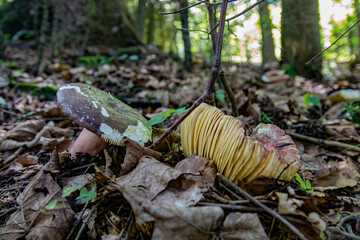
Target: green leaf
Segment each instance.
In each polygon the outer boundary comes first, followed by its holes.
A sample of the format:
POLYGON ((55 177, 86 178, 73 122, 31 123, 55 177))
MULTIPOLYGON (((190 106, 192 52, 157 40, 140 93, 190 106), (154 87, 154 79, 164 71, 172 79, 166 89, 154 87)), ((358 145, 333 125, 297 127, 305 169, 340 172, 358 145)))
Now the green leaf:
POLYGON ((300 183, 301 190, 302 189, 306 190, 306 184, 305 183, 299 174, 298 173, 295 175, 295 179, 300 183))
POLYGON ((226 101, 225 91, 222 89, 218 89, 220 90, 216 90, 216 97, 219 101, 223 102, 227 102, 226 101))
POLYGON ((76 185, 78 186, 69 187, 66 189, 64 191, 62 195, 62 198, 64 198, 72 194, 72 193, 80 188, 80 185, 76 185))
POLYGON ((304 96, 304 102, 307 107, 310 107, 311 105, 319 107, 321 107, 320 100, 320 98, 315 95, 308 93, 307 92, 304 96))
POLYGON ((309 190, 312 188, 311 185, 310 181, 307 179, 306 182, 306 189, 310 189, 309 190))
POLYGON ((185 112, 189 109, 186 109, 186 107, 181 107, 183 108, 179 108, 175 110, 176 115, 177 114, 180 114, 185 112))
POLYGON ((155 116, 145 123, 145 126, 148 127, 161 123, 167 119, 167 116, 173 113, 179 114, 187 111, 186 107, 182 107, 184 108, 179 108, 175 110, 173 109, 171 109, 161 114, 155 116))
POLYGON ((82 199, 81 202, 83 204, 90 201, 95 198, 97 194, 96 189, 96 183, 93 189, 89 191, 85 188, 82 188, 80 192, 80 195, 75 199, 77 200, 82 199))
POLYGON ((54 200, 47 204, 46 208, 45 206, 45 209, 50 210, 54 208, 55 208, 56 205, 58 201, 56 200, 54 200))
POLYGON ((160 114, 155 116, 145 123, 145 126, 148 127, 154 125, 155 125, 162 122, 166 120, 167 117, 165 116, 164 118, 163 114, 160 114))
POLYGON ((16 70, 12 72, 12 77, 16 77, 14 78, 19 77, 26 71, 24 69, 18 69, 20 70, 16 70))

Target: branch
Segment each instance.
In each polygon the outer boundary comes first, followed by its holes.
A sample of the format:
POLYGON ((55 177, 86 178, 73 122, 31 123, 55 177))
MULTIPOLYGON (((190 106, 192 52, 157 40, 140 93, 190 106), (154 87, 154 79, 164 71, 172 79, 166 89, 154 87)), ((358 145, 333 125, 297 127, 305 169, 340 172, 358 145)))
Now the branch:
POLYGON ((311 59, 305 64, 307 65, 309 64, 314 60, 320 55, 321 55, 330 48, 334 45, 346 34, 354 27, 360 22, 360 19, 348 29, 339 37, 328 47, 323 50, 317 54, 311 59))
MULTIPOLYGON (((229 22, 230 21, 244 14, 249 11, 255 7, 259 4, 265 1, 266 0, 260 0, 258 1, 252 5, 250 6, 240 13, 235 15, 234 16, 227 19, 225 20, 229 22)), ((218 23, 214 26, 215 27, 211 29, 210 34, 219 26, 219 23, 218 23)))
POLYGON ((235 184, 224 176, 220 175, 222 181, 223 181, 237 191, 246 198, 254 204, 260 207, 266 212, 271 215, 275 217, 285 225, 295 234, 300 238, 298 239, 306 240, 308 239, 296 228, 296 227, 283 217, 277 212, 263 204, 258 200, 253 197, 235 184))
POLYGON ((221 59, 221 52, 222 48, 223 36, 225 22, 226 12, 228 0, 223 0, 221 9, 219 27, 219 31, 217 41, 216 51, 213 64, 211 73, 207 88, 204 94, 197 99, 189 109, 189 110, 180 117, 158 140, 148 147, 151 149, 155 148, 158 145, 174 130, 175 130, 178 125, 194 110, 204 101, 207 101, 211 96, 214 90, 214 86, 217 74, 219 70, 221 59))
POLYGON ((175 14, 185 10, 204 3, 207 1, 202 1, 197 3, 196 3, 185 7, 171 12, 161 12, 158 14, 162 15, 166 15, 175 14))
POLYGON ((226 92, 228 97, 231 104, 233 115, 233 116, 237 117, 239 114, 237 107, 237 106, 233 91, 232 90, 225 78, 225 76, 224 71, 221 71, 220 74, 220 79, 224 86, 224 88, 226 92))
POLYGON ((335 141, 319 139, 315 138, 300 134, 294 133, 286 133, 289 135, 294 138, 307 141, 318 144, 324 145, 328 147, 335 147, 340 148, 346 150, 351 150, 353 151, 360 152, 360 147, 345 143, 335 141))

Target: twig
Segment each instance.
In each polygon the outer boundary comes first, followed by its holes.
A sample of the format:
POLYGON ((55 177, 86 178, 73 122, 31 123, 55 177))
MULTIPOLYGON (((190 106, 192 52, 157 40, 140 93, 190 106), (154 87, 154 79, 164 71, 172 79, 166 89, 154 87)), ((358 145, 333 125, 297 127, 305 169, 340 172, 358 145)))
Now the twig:
POLYGON ((7 158, 5 162, 4 160, 4 164, 8 164, 14 160, 21 154, 24 149, 24 147, 21 147, 17 149, 15 153, 11 155, 8 159, 7 158))
POLYGON ((238 205, 226 204, 217 203, 203 202, 198 202, 197 205, 200 206, 215 206, 220 207, 224 209, 234 210, 246 212, 264 212, 264 209, 255 207, 242 206, 238 205))
POLYGON ((89 211, 88 215, 82 225, 75 239, 75 240, 79 240, 81 237, 81 235, 85 228, 85 226, 88 221, 94 212, 95 210, 95 205, 90 212, 89 211))
POLYGON ((306 240, 307 238, 292 224, 283 217, 280 214, 263 204, 258 200, 253 197, 238 186, 224 176, 220 175, 222 181, 223 181, 237 191, 242 195, 249 200, 254 204, 260 207, 266 212, 275 217, 285 225, 295 234, 300 238, 298 239, 306 240))
POLYGON ((360 237, 356 236, 357 235, 350 234, 346 232, 340 230, 334 227, 329 227, 325 230, 331 232, 332 232, 336 234, 338 234, 344 237, 352 239, 360 240, 360 237))
POLYGON ((174 130, 175 130, 178 125, 194 110, 204 101, 208 100, 211 96, 213 92, 214 88, 215 81, 219 70, 221 59, 221 54, 223 38, 223 34, 225 22, 226 13, 227 5, 228 0, 223 0, 222 4, 220 16, 220 21, 218 37, 217 42, 216 52, 209 81, 205 93, 196 100, 186 113, 185 113, 171 126, 168 129, 158 140, 148 147, 151 149, 155 148, 158 145, 174 130))
MULTIPOLYGON (((260 0, 258 1, 252 5, 247 8, 243 11, 238 14, 234 15, 234 16, 227 19, 224 21, 228 21, 228 22, 244 14, 249 11, 255 7, 259 4, 265 1, 266 0, 260 0)), ((219 26, 219 23, 218 23, 211 29, 210 34, 219 26)))
POLYGON ((132 212, 131 212, 127 220, 126 224, 119 234, 118 237, 118 239, 117 240, 123 239, 122 238, 122 236, 127 228, 130 226, 130 222, 132 218, 132 212))
POLYGON ((206 31, 193 29, 179 28, 175 28, 178 30, 185 31, 200 32, 208 34, 208 32, 206 31))
POLYGON ((292 137, 302 140, 308 141, 314 143, 323 145, 329 147, 335 147, 353 151, 360 152, 360 147, 345 143, 343 143, 335 141, 319 139, 300 134, 294 133, 286 133, 292 137))
POLYGON ((196 3, 180 9, 170 12, 161 12, 158 14, 162 15, 166 15, 175 14, 185 10, 204 3, 207 1, 202 1, 197 3, 196 3))
POLYGON ((306 63, 307 66, 309 64, 314 60, 320 55, 321 55, 330 48, 334 45, 346 34, 354 27, 360 22, 360 19, 348 29, 339 37, 328 47, 323 50, 317 54, 307 62, 306 63))
POLYGON ((234 116, 238 116, 239 114, 237 107, 237 105, 235 99, 234 94, 227 81, 226 82, 224 71, 221 71, 220 74, 220 79, 222 83, 224 86, 226 92, 231 104, 232 110, 234 116))

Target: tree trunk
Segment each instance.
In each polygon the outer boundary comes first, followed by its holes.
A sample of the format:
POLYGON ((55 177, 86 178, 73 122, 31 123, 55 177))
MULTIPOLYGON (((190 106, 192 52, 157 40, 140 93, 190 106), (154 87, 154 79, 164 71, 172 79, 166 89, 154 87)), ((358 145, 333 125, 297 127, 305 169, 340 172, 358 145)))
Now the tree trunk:
POLYGON ((147 34, 147 38, 146 43, 148 44, 152 44, 154 41, 154 31, 155 27, 154 12, 154 5, 150 0, 148 3, 148 12, 147 10, 148 16, 148 23, 147 30, 148 30, 147 34))
POLYGON ((54 56, 58 55, 59 48, 58 47, 58 42, 57 35, 58 31, 59 15, 59 0, 53 0, 53 4, 52 2, 53 8, 53 23, 51 35, 51 53, 52 57, 56 57, 54 56))
POLYGON ((306 77, 321 80, 322 60, 320 56, 307 66, 305 63, 318 53, 321 51, 318 4, 318 0, 304 0, 300 1, 296 0, 284 0, 282 3, 281 38, 282 51, 281 58, 282 63, 287 65, 287 70, 291 70, 296 74, 306 77))
POLYGON ((138 36, 139 40, 143 41, 144 29, 146 13, 146 0, 139 0, 136 12, 136 18, 135 22, 136 28, 136 32, 138 36))
MULTIPOLYGON (((185 60, 184 62, 185 68, 187 71, 191 71, 192 65, 192 61, 191 46, 189 33, 188 28, 189 30, 188 17, 188 10, 185 10, 180 12, 180 16, 183 30, 182 29, 182 34, 184 45, 185 60)), ((180 8, 183 8, 188 6, 187 0, 180 0, 180 8)))
POLYGON ((210 31, 213 30, 211 33, 211 37, 213 49, 213 54, 215 54, 216 50, 216 45, 217 33, 217 29, 214 29, 214 28, 216 24, 216 5, 211 5, 210 6, 209 1, 207 1, 208 18, 210 27, 210 31))
POLYGON ((268 1, 262 2, 264 3, 259 4, 259 10, 261 27, 262 35, 262 62, 263 66, 270 65, 274 65, 272 64, 277 63, 277 60, 275 56, 275 51, 272 33, 271 21, 269 13, 269 6, 268 1))
POLYGON ((48 27, 47 28, 48 23, 49 11, 48 6, 49 8, 49 4, 48 0, 42 0, 42 18, 40 31, 39 35, 38 48, 38 54, 37 61, 34 67, 33 71, 35 75, 41 75, 43 71, 43 64, 42 64, 44 48, 46 41, 46 34, 48 27))
MULTIPOLYGON (((360 9, 358 0, 355 0, 354 2, 355 10, 357 18, 357 20, 360 20, 360 9)), ((359 59, 360 59, 360 41, 358 44, 358 49, 356 54, 356 58, 359 59)), ((360 39, 360 25, 357 26, 358 35, 358 39, 360 39)))

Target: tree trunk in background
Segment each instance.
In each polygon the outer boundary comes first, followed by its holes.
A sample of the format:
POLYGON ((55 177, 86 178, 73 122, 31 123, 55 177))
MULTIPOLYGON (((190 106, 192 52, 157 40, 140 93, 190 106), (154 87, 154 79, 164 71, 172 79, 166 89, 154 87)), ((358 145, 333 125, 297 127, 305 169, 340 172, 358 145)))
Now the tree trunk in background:
MULTIPOLYGON (((360 9, 358 0, 355 0, 354 2, 355 10, 357 18, 357 20, 360 20, 360 9)), ((359 59, 360 59, 360 41, 358 44, 358 49, 356 54, 356 58, 359 59)), ((357 25, 358 37, 359 40, 360 38, 360 25, 357 25)))
POLYGON ((5 60, 5 38, 2 30, 0 27, 0 59, 5 60))
POLYGON ((210 5, 208 0, 207 2, 208 18, 210 27, 210 31, 213 30, 211 33, 211 38, 212 42, 213 52, 211 53, 215 54, 216 50, 217 33, 217 29, 214 29, 214 28, 216 24, 216 5, 210 5))
MULTIPOLYGON (((184 62, 185 68, 187 71, 191 71, 192 64, 192 60, 191 47, 190 38, 188 28, 189 30, 188 17, 188 10, 185 10, 180 12, 180 16, 183 30, 182 29, 182 34, 184 45, 185 60, 184 62)), ((183 8, 188 6, 187 0, 180 0, 180 8, 183 8)))
POLYGON ((55 57, 58 53, 58 42, 57 35, 58 31, 59 15, 59 0, 53 0, 52 4, 53 8, 53 23, 51 35, 51 53, 52 57, 55 57))
POLYGON ((146 13, 146 0, 139 0, 136 12, 136 18, 135 22, 136 28, 136 32, 139 39, 140 40, 142 41, 143 40, 144 30, 145 21, 146 13))
POLYGON ((43 64, 42 64, 44 48, 46 41, 46 33, 48 29, 49 9, 49 0, 42 0, 42 16, 38 45, 38 54, 37 61, 34 67, 33 72, 35 75, 41 75, 43 71, 43 64))
POLYGON ((308 65, 304 64, 321 50, 319 21, 318 0, 283 0, 282 5, 281 34, 281 46, 282 44, 281 62, 286 65, 287 70, 299 75, 310 78, 314 78, 321 81, 322 60, 321 56, 308 65))
POLYGON ((264 3, 259 4, 259 10, 261 26, 262 38, 262 64, 266 69, 266 65, 270 65, 270 66, 277 63, 277 60, 275 56, 275 51, 273 38, 272 33, 272 26, 269 11, 269 6, 268 1, 262 2, 264 3))
POLYGON ((147 10, 148 18, 148 23, 147 30, 148 28, 147 37, 146 43, 148 44, 152 44, 154 41, 154 32, 155 26, 154 13, 154 5, 150 0, 148 3, 148 12, 147 10))

